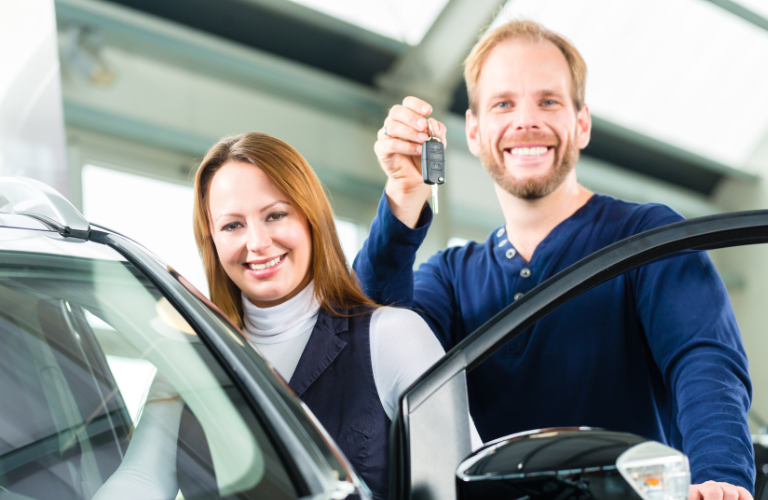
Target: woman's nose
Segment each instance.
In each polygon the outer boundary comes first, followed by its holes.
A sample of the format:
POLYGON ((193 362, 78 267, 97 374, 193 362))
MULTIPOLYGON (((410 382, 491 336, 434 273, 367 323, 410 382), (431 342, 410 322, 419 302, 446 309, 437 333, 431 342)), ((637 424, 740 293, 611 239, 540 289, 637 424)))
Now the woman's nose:
POLYGON ((261 224, 251 224, 248 231, 248 238, 246 244, 248 251, 255 254, 262 253, 268 249, 272 243, 271 237, 267 230, 261 224))

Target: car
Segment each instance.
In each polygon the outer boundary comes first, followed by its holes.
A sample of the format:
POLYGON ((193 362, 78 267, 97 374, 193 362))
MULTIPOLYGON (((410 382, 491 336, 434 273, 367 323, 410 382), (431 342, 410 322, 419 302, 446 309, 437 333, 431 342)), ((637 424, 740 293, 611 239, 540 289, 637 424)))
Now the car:
MULTIPOLYGON (((151 438, 149 450, 158 449, 146 466, 175 464, 170 498, 315 499, 371 498, 371 494, 317 420, 266 361, 219 310, 176 271, 138 243, 114 231, 86 220, 62 195, 43 183, 24 177, 0 177, 0 451, 0 500, 59 499, 90 500, 121 467, 149 405, 178 397, 183 404, 179 429, 167 429, 151 438), (179 394, 168 398, 147 395, 147 386, 159 373, 179 394)), ((684 250, 709 249, 768 241, 768 211, 710 216, 651 230, 605 248, 546 281, 501 312, 449 352, 402 395, 390 437, 390 498, 395 499, 569 499, 664 498, 685 500, 691 480, 686 455, 660 443, 630 434, 587 428, 539 429, 500 438, 473 452, 470 448, 466 374, 550 311, 603 282, 643 264, 684 250)), ((125 498, 135 498, 128 487, 125 498)))

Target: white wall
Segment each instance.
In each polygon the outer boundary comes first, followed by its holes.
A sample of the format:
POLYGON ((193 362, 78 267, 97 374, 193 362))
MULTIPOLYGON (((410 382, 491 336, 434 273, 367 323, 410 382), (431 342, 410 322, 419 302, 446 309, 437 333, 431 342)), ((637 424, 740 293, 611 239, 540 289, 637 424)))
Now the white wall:
POLYGON ((25 175, 47 183, 65 194, 67 189, 65 151, 54 8, 53 0, 0 1, 0 109, 0 175, 25 175))

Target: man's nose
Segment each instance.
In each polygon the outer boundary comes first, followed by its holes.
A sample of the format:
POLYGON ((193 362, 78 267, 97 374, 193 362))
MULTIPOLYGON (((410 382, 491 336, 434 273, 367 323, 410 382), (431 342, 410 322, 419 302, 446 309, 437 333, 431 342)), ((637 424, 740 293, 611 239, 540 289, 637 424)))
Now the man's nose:
POLYGON ((262 253, 270 247, 272 243, 271 237, 268 231, 262 225, 257 223, 258 224, 250 224, 248 229, 246 246, 249 252, 259 254, 257 253, 262 253))
POLYGON ((529 100, 525 100, 518 104, 517 114, 515 112, 515 130, 522 131, 537 130, 541 128, 541 125, 539 117, 539 109, 537 105, 529 100))

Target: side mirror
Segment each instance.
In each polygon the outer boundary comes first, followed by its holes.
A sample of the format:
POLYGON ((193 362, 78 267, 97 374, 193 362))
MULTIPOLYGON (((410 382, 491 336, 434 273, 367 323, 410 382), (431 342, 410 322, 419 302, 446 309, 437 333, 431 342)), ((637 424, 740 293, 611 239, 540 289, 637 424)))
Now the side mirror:
POLYGON ((690 475, 687 457, 678 451, 656 442, 631 434, 584 428, 555 428, 527 432, 508 436, 489 443, 460 464, 456 474, 457 498, 463 500, 482 498, 486 500, 521 498, 533 500, 617 500, 621 499, 652 500, 686 500, 690 483, 690 475))

